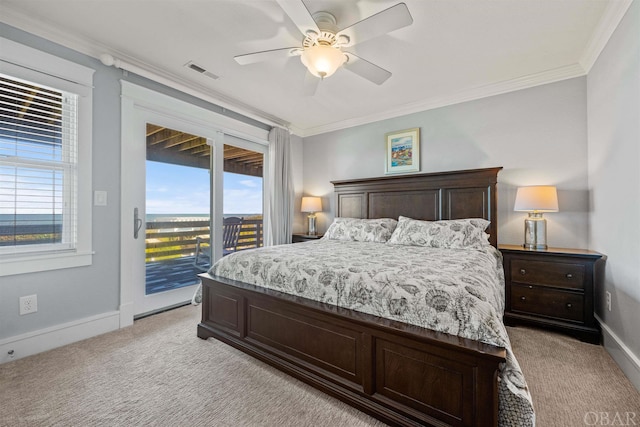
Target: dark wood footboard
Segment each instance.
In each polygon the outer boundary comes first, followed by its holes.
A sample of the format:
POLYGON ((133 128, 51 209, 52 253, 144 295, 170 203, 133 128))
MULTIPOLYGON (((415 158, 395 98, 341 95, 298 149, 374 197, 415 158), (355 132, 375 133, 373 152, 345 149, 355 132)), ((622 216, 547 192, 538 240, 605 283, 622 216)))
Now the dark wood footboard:
POLYGON ((202 322, 198 326, 198 337, 205 339, 213 337, 245 352, 391 425, 410 426, 417 425, 450 426, 496 426, 498 415, 497 373, 499 364, 505 362, 505 349, 358 312, 239 282, 203 274, 202 322))

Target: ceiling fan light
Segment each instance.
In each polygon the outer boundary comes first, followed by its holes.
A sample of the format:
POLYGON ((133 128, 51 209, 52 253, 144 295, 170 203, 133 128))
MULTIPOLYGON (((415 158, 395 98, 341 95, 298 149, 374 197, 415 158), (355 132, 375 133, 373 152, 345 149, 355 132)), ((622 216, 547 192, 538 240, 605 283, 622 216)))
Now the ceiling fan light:
POLYGON ((347 59, 343 52, 338 48, 326 45, 316 45, 304 49, 301 55, 301 61, 306 66, 310 73, 318 77, 323 78, 331 76, 347 59))

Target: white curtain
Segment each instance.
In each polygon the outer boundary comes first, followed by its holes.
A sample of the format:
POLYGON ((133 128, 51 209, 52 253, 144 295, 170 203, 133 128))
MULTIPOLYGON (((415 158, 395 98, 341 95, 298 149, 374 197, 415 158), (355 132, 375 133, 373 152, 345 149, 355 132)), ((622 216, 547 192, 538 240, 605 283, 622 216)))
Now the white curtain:
POLYGON ((269 134, 269 176, 268 203, 266 223, 265 246, 269 246, 290 243, 292 238, 293 209, 294 197, 292 174, 290 139, 290 132, 285 129, 274 127, 269 134))

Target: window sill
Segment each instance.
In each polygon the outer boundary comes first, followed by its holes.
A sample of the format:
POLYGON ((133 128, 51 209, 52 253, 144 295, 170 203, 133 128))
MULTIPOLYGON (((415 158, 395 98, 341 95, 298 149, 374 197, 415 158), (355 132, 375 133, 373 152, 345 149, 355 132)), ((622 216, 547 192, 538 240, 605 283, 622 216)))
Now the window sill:
POLYGON ((39 254, 21 255, 18 257, 6 257, 0 261, 0 276, 6 276, 70 268, 92 265, 92 260, 93 252, 60 252, 58 253, 39 254))

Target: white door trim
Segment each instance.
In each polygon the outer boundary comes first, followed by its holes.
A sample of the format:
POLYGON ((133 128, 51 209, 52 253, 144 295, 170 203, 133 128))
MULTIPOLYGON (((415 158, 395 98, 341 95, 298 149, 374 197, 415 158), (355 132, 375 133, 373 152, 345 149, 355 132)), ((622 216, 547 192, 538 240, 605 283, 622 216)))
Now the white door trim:
MULTIPOLYGON (((268 145, 268 131, 253 126, 197 106, 125 81, 121 81, 122 94, 121 103, 121 212, 120 287, 120 328, 133 324, 135 305, 135 282, 139 276, 141 265, 136 265, 134 253, 140 250, 139 245, 144 243, 144 239, 133 240, 133 207, 140 208, 140 216, 144 218, 144 202, 140 207, 139 173, 144 170, 144 165, 140 165, 140 150, 144 149, 146 159, 146 144, 140 144, 140 127, 150 122, 201 136, 215 141, 221 133, 263 145, 268 145)), ((219 191, 214 191, 215 199, 221 198, 219 191)), ((186 287, 185 293, 192 292, 190 287, 186 287)), ((222 148, 220 143, 219 157, 222 148)), ((265 165, 268 160, 265 154, 265 165)))

